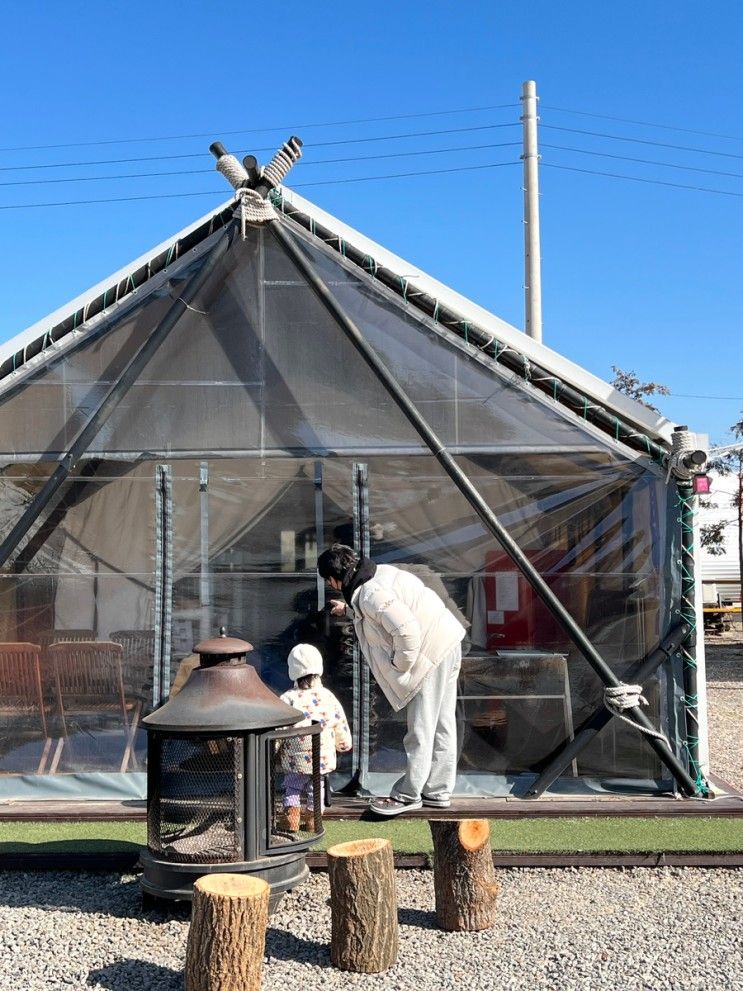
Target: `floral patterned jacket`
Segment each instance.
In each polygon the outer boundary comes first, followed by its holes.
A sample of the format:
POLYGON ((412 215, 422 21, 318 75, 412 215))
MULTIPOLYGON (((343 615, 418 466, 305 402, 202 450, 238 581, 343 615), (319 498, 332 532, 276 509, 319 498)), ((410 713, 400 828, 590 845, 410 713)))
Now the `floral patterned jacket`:
MULTIPOLYGON (((318 722, 322 725, 320 748, 320 774, 325 775, 336 769, 336 752, 346 752, 352 750, 352 738, 344 711, 340 703, 329 689, 319 685, 305 689, 293 688, 281 695, 282 701, 304 713, 305 719, 295 724, 296 727, 309 726, 313 722, 318 722)), ((310 740, 305 737, 296 741, 289 739, 282 742, 279 753, 279 758, 282 770, 286 772, 312 774, 312 750, 310 740)))

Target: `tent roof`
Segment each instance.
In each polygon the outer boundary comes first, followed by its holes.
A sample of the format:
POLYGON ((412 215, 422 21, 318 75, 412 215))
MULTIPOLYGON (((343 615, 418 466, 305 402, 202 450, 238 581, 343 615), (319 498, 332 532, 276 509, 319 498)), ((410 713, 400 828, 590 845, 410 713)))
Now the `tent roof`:
MULTIPOLYGON (((317 229, 332 233, 343 254, 350 248, 378 267, 394 274, 405 287, 405 298, 426 297, 460 318, 463 325, 471 324, 502 345, 511 354, 518 354, 526 367, 531 363, 577 391, 602 409, 622 419, 665 448, 669 446, 674 423, 620 393, 609 384, 440 282, 287 188, 282 188, 281 195, 285 214, 301 218, 312 233, 317 229)), ((10 379, 15 386, 22 371, 36 369, 57 353, 63 338, 72 331, 83 332, 95 326, 116 306, 149 281, 192 252, 231 219, 235 201, 231 199, 0 346, 0 395, 10 379)))

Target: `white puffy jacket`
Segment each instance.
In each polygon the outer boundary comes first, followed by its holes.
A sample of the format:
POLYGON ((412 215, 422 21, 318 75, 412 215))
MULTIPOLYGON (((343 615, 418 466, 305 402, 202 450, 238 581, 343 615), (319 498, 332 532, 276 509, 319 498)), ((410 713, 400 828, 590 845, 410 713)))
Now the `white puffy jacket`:
POLYGON ((441 599, 414 575, 390 565, 379 565, 374 576, 355 590, 351 603, 355 629, 362 652, 377 682, 395 711, 402 709, 417 692, 424 678, 465 636, 465 629, 445 606, 441 599))

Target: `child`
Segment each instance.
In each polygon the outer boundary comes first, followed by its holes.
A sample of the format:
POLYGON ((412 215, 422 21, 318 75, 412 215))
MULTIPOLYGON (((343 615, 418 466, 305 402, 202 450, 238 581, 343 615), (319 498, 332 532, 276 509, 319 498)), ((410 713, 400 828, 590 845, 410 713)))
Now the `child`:
MULTIPOLYGON (((282 701, 303 712, 306 719, 294 725, 301 726, 316 722, 321 723, 320 760, 320 773, 322 779, 336 768, 336 752, 346 752, 352 749, 352 740, 347 720, 341 705, 331 691, 322 685, 323 659, 318 649, 309 644, 299 644, 293 648, 288 657, 288 673, 296 686, 280 696, 282 701)), ((315 832, 314 803, 311 748, 305 744, 291 749, 284 745, 280 749, 280 762, 284 775, 284 805, 288 830, 295 833, 299 830, 302 817, 300 807, 303 803, 306 813, 305 821, 311 832, 315 832)))

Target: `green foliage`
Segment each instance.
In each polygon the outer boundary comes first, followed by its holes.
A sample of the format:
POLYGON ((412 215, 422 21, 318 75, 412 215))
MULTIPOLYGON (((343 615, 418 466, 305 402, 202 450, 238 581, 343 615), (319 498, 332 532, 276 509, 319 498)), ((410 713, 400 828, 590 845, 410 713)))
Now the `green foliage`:
POLYGON ((707 553, 713 556, 723 556, 726 552, 725 541, 725 531, 732 521, 719 521, 717 522, 703 525, 701 529, 701 542, 707 553))
POLYGON ((657 413, 660 412, 657 407, 646 401, 646 396, 659 395, 671 395, 671 390, 663 384, 652 382, 643 383, 633 370, 625 371, 617 366, 613 365, 612 370, 614 374, 611 384, 615 389, 657 413))

